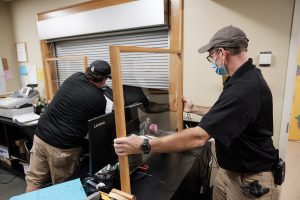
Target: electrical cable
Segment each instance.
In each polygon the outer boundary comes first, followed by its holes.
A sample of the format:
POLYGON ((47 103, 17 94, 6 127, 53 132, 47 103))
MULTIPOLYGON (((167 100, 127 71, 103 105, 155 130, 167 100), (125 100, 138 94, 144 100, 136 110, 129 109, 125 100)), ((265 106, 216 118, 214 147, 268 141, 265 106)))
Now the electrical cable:
MULTIPOLYGON (((205 146, 209 151, 206 151, 206 161, 202 160, 204 159, 199 154, 194 151, 192 151, 192 153, 196 158, 197 156, 199 172, 199 177, 201 177, 201 187, 203 187, 203 182, 205 177, 209 175, 210 172, 208 171, 211 171, 210 167, 209 162, 210 164, 209 157, 209 152, 210 152, 212 153, 210 149, 205 145, 205 146), (205 167, 203 169, 204 170, 200 170, 201 168, 200 159, 205 167), (209 167, 207 167, 205 166, 209 166, 209 167)), ((186 113, 187 119, 191 128, 192 125, 192 115, 190 113, 186 113)), ((186 123, 186 128, 189 128, 187 125, 186 123)))
MULTIPOLYGON (((214 153, 212 152, 211 148, 209 148, 205 145, 204 147, 208 149, 210 152, 217 165, 217 168, 219 168, 218 162, 216 157, 214 153)), ((216 168, 214 167, 212 166, 212 168, 216 168)), ((215 153, 216 153, 216 152, 215 151, 215 153)))
POLYGON ((202 185, 206 186, 203 191, 203 197, 205 197, 205 199, 209 199, 208 196, 210 194, 209 190, 210 192, 210 182, 211 176, 212 166, 208 164, 211 162, 212 162, 211 156, 212 154, 211 149, 206 146, 205 146, 207 150, 208 148, 207 155, 207 161, 210 161, 206 164, 210 167, 208 167, 204 178, 205 184, 202 185))
POLYGON ((186 113, 187 118, 189 123, 189 127, 192 127, 192 117, 191 113, 186 113))
MULTIPOLYGON (((208 166, 206 164, 208 163, 204 161, 203 157, 197 153, 193 151, 192 152, 192 153, 197 159, 199 167, 200 169, 201 163, 200 165, 200 161, 202 161, 203 166, 208 166)), ((200 174, 199 173, 200 177, 204 177, 203 176, 205 172, 204 170, 206 170, 206 167, 204 167, 200 174)))
POLYGON ((207 149, 204 153, 202 150, 201 154, 197 153, 198 152, 192 151, 192 152, 195 157, 197 157, 198 162, 199 178, 200 179, 199 186, 200 186, 199 190, 201 197, 205 197, 206 194, 209 189, 209 184, 210 183, 206 182, 210 180, 210 174, 211 168, 209 164, 210 160, 210 151, 207 151, 207 149), (205 152, 205 155, 201 155, 204 154, 205 152))
MULTIPOLYGON (((192 127, 192 117, 191 113, 186 113, 187 119, 189 123, 189 127, 186 125, 186 129, 187 128, 192 127)), ((211 148, 208 148, 205 144, 204 147, 208 149, 213 157, 213 158, 215 161, 217 165, 217 168, 219 168, 218 162, 216 158, 214 153, 212 152, 211 148)), ((214 168, 213 166, 212 168, 214 168)))
MULTIPOLYGON (((210 186, 210 181, 212 168, 220 168, 219 167, 219 165, 217 159, 211 149, 206 145, 203 146, 207 149, 206 154, 206 162, 202 159, 199 158, 202 156, 196 153, 197 152, 192 151, 193 155, 197 157, 198 161, 199 171, 199 176, 201 177, 201 181, 200 186, 201 186, 200 191, 200 193, 203 199, 211 199, 212 197, 210 186), (203 162, 204 166, 209 166, 204 168, 201 172, 200 167, 200 160, 203 162), (213 166, 213 161, 214 159, 217 165, 216 167, 213 166), (212 159, 208 159, 211 158, 212 156, 212 159), (207 169, 206 170, 206 171, 203 170, 207 169)), ((187 119, 191 128, 192 125, 192 117, 190 113, 186 113, 187 115, 187 119)), ((186 128, 189 128, 187 124, 185 124, 186 128)))
MULTIPOLYGON (((194 151, 192 151, 192 154, 196 157, 197 157, 199 169, 200 185, 200 191, 201 199, 212 199, 210 183, 212 168, 216 168, 213 165, 213 161, 214 159, 217 165, 217 168, 219 168, 219 166, 216 158, 211 149, 206 145, 204 145, 204 148, 206 148, 205 154, 207 155, 205 157, 202 153, 201 155, 194 151), (202 163, 204 167, 200 168, 202 163), (205 160, 203 159, 206 158, 205 160)), ((192 116, 190 113, 186 113, 187 119, 187 123, 185 123, 186 128, 188 128, 190 127, 186 124, 188 123, 192 128, 192 116)))

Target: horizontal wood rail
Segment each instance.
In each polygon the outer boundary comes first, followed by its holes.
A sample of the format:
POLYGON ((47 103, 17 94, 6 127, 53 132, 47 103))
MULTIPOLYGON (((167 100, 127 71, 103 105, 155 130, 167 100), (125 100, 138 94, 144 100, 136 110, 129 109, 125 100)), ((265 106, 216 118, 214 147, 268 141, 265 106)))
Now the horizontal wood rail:
MULTIPOLYGON (((83 62, 83 67, 84 71, 87 69, 88 65, 88 61, 87 56, 67 56, 69 57, 65 57, 47 58, 45 60, 45 73, 46 83, 48 87, 46 88, 47 96, 47 101, 50 102, 53 98, 55 93, 54 88, 52 84, 53 80, 56 79, 56 76, 52 73, 51 66, 56 66, 50 64, 51 62, 60 61, 76 61, 78 60, 83 62)), ((58 81, 56 80, 55 80, 56 82, 58 81)))
POLYGON ((177 54, 181 54, 181 50, 176 49, 172 49, 156 48, 139 47, 135 46, 113 46, 113 47, 118 49, 118 51, 123 52, 130 52, 153 53, 160 53, 177 54))

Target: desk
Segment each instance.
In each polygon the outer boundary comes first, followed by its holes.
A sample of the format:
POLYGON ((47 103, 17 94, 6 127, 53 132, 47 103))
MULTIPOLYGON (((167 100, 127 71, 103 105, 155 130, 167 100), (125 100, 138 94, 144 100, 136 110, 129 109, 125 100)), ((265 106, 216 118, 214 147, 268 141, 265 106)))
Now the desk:
POLYGON ((16 174, 24 176, 23 169, 22 165, 19 164, 19 161, 26 162, 28 162, 26 154, 20 154, 19 150, 15 143, 16 140, 25 139, 30 143, 29 148, 31 148, 33 137, 36 127, 36 125, 30 126, 21 126, 13 122, 12 119, 1 117, 0 118, 0 145, 7 148, 9 156, 8 160, 7 158, 8 163, 4 162, 3 159, 0 162, 0 166, 3 167, 13 170, 15 172, 21 172, 19 173, 21 174, 17 173, 16 174))
POLYGON ((204 161, 210 156, 210 151, 206 148, 203 147, 196 150, 181 153, 159 154, 153 155, 146 163, 149 167, 148 176, 144 175, 142 178, 140 173, 134 172, 131 176, 131 187, 132 193, 136 196, 138 200, 167 200, 171 199, 175 200, 184 199, 199 199, 197 200, 205 199, 209 192, 209 186, 210 170, 207 162, 198 161, 201 159, 204 161), (203 193, 200 195, 200 188, 203 187, 203 193))

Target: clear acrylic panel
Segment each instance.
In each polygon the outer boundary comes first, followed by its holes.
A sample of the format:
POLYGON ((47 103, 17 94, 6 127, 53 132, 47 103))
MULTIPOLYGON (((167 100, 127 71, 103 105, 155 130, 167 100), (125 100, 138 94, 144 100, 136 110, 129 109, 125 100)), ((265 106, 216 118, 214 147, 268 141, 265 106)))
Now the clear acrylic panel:
MULTIPOLYGON (((120 57, 121 72, 122 80, 125 111, 126 131, 128 136, 132 134, 140 135, 144 135, 147 137, 160 137, 174 132, 177 128, 177 111, 173 108, 170 110, 171 95, 176 96, 176 88, 169 89, 177 85, 176 78, 170 79, 170 59, 174 65, 176 65, 175 55, 167 53, 151 53, 121 52, 120 57), (139 103, 136 109, 133 105, 139 103), (127 110, 131 108, 134 108, 132 112, 127 110)), ((129 155, 129 163, 130 171, 133 170, 152 155, 137 154, 139 155, 129 155)), ((107 83, 111 86, 111 82, 107 83)))

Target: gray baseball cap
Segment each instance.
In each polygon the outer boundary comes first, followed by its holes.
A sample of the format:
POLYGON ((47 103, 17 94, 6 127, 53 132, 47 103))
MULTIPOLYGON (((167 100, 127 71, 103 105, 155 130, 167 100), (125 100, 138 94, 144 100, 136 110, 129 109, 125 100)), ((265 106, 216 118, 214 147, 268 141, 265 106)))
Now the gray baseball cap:
POLYGON ((198 49, 199 54, 200 53, 203 53, 208 51, 213 48, 225 47, 229 48, 240 47, 248 47, 244 45, 247 44, 249 40, 248 39, 245 33, 240 29, 231 25, 223 28, 216 32, 209 42, 209 43, 205 45, 198 49))

